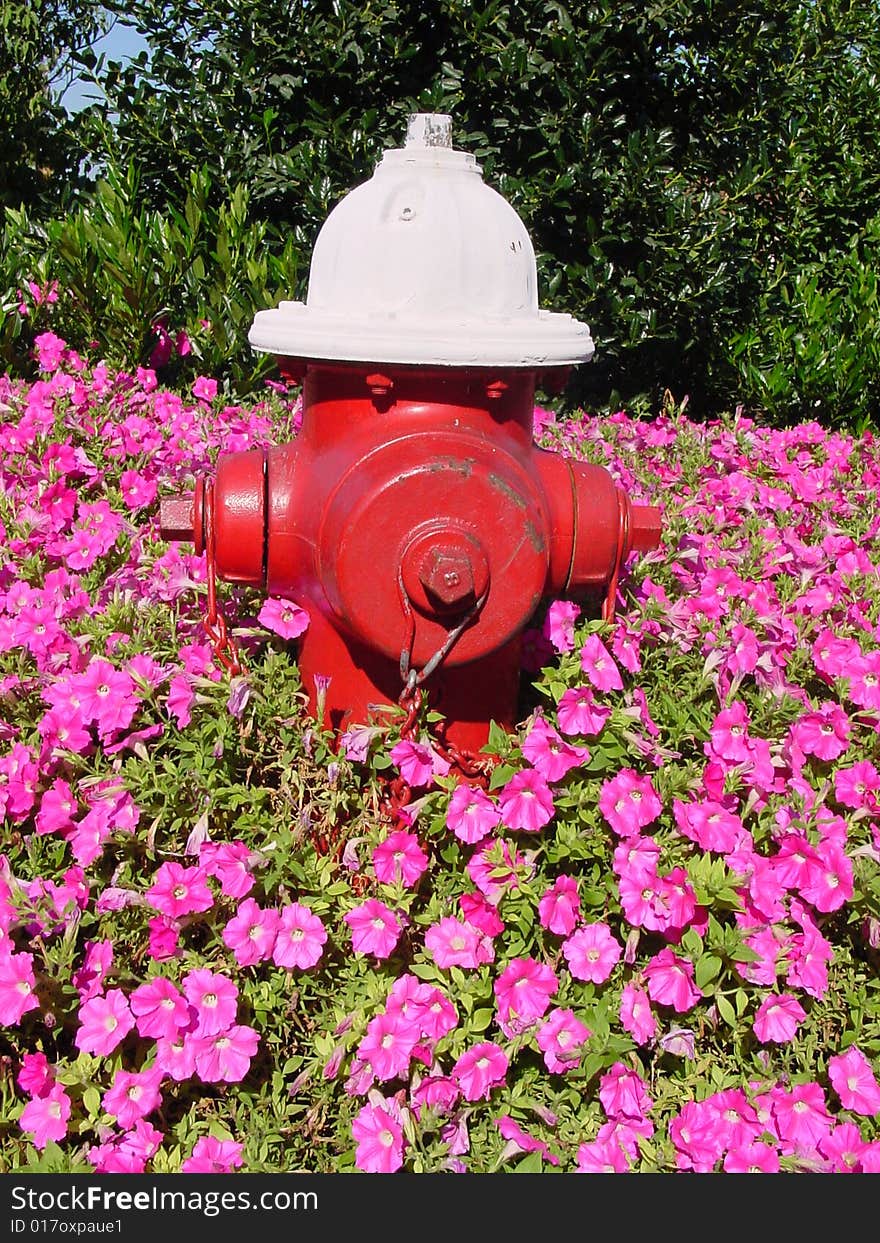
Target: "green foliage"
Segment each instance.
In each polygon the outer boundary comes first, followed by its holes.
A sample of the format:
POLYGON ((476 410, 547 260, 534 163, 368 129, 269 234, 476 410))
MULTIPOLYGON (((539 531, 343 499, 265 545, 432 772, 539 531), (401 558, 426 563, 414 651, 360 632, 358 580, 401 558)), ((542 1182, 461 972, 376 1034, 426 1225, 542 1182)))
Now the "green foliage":
POLYGON ((0 207, 25 203, 44 211, 66 200, 70 180, 76 177, 82 152, 65 126, 65 115, 51 86, 54 75, 62 73, 77 44, 86 44, 102 26, 101 8, 88 0, 5 0, 0 9, 0 207))
POLYGON ((113 165, 96 185, 90 201, 64 218, 38 222, 24 210, 9 210, 0 258, 0 279, 7 287, 0 318, 0 350, 9 369, 26 370, 33 336, 50 322, 45 309, 34 307, 24 321, 16 309, 19 290, 28 276, 43 284, 55 280, 64 292, 51 311, 51 328, 80 350, 89 347, 117 366, 133 359, 145 365, 158 342, 157 327, 174 339, 167 362, 158 369, 163 379, 184 384, 201 369, 243 391, 255 388, 271 361, 254 354, 246 340, 255 310, 277 304, 295 275, 296 260, 292 243, 274 252, 266 243, 267 225, 248 220, 248 190, 243 186, 234 187, 225 201, 211 202, 211 181, 205 169, 190 172, 187 193, 180 206, 153 209, 143 204, 139 175, 131 164, 126 170, 113 165), (177 334, 184 331, 192 352, 181 356, 177 351, 177 334))
MULTIPOLYGON (((293 236, 304 261, 329 210, 348 189, 367 178, 383 148, 400 144, 410 110, 450 111, 457 144, 477 155, 487 180, 519 210, 536 245, 542 302, 587 319, 597 342, 596 359, 571 380, 569 404, 655 401, 665 389, 689 396, 698 413, 730 409, 740 400, 779 421, 814 414, 853 422, 877 417, 877 322, 871 274, 876 262, 876 204, 880 183, 880 112, 875 108, 880 49, 880 8, 848 0, 753 0, 748 4, 700 0, 622 0, 548 5, 530 0, 474 6, 454 0, 331 0, 191 4, 191 0, 136 0, 123 11, 149 39, 151 54, 132 66, 98 65, 93 69, 108 98, 79 118, 84 141, 96 152, 107 145, 141 171, 143 196, 157 209, 183 201, 193 164, 209 168, 217 200, 241 183, 250 187, 253 217, 271 223, 274 246, 293 236)), ((291 297, 305 293, 306 261, 291 297)))

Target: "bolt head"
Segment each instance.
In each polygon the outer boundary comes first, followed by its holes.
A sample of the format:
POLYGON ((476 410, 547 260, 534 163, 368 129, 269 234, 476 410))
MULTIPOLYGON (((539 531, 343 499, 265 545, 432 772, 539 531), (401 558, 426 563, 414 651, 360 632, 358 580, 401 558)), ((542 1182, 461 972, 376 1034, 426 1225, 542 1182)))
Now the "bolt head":
POLYGON ((476 597, 473 566, 467 554, 459 549, 436 547, 426 552, 418 573, 419 579, 429 600, 440 612, 464 611, 475 602, 476 597))

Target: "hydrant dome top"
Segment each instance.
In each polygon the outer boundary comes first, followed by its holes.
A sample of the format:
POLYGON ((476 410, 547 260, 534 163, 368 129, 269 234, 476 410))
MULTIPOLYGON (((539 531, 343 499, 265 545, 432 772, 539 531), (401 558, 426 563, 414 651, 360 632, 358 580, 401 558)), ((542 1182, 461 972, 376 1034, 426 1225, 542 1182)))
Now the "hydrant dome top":
POLYGON ((370 180, 348 192, 327 217, 314 246, 306 301, 282 301, 277 308, 257 312, 248 337, 254 349, 277 356, 316 360, 455 366, 553 367, 587 362, 595 351, 588 326, 569 315, 538 308, 536 257, 528 232, 513 207, 484 181, 475 157, 452 146, 450 116, 420 113, 410 117, 405 147, 385 151, 370 180))

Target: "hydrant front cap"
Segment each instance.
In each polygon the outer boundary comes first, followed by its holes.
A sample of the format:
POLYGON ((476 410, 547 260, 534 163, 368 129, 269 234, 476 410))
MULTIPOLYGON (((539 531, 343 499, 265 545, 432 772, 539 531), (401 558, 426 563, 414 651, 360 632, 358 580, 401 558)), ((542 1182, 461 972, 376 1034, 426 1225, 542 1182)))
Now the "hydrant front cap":
POLYGON ((404 148, 385 151, 371 179, 348 193, 329 214, 314 245, 306 302, 283 301, 278 308, 257 313, 248 338, 254 349, 277 356, 322 360, 452 366, 553 367, 589 361, 595 351, 588 326, 568 315, 539 309, 535 253, 522 220, 502 196, 485 184, 475 157, 451 147, 451 118, 442 113, 412 115, 404 148))

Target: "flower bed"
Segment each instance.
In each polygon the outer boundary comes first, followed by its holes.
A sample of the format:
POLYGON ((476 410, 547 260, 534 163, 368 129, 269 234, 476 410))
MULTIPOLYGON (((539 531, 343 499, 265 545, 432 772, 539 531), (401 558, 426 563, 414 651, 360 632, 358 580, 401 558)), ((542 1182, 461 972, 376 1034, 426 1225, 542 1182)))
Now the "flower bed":
POLYGON ((550 447, 606 465, 634 498, 664 505, 664 547, 627 567, 616 623, 599 623, 570 601, 548 601, 527 638, 521 728, 491 737, 497 761, 487 790, 459 783, 425 733, 402 741, 394 722, 349 730, 338 746, 306 717, 293 646, 309 619, 292 604, 224 590, 224 606, 247 662, 234 679, 217 667, 203 629, 205 561, 158 538, 157 495, 185 488, 218 454, 294 436, 299 405, 280 388, 249 408, 224 406, 205 377, 187 398, 159 388, 151 371, 112 375, 46 334, 37 340, 43 379, 27 387, 1 378, 0 811, 5 818, 0 889, 0 1021, 9 1101, 0 1149, 3 1169, 122 1171, 878 1171, 880 1164, 878 1060, 880 626, 877 607, 880 458, 875 444, 807 424, 775 432, 738 415, 704 427, 673 411, 650 421, 581 417, 560 425, 536 410, 536 436, 550 447), (384 781, 400 773, 416 794, 393 824, 381 813, 384 781))

